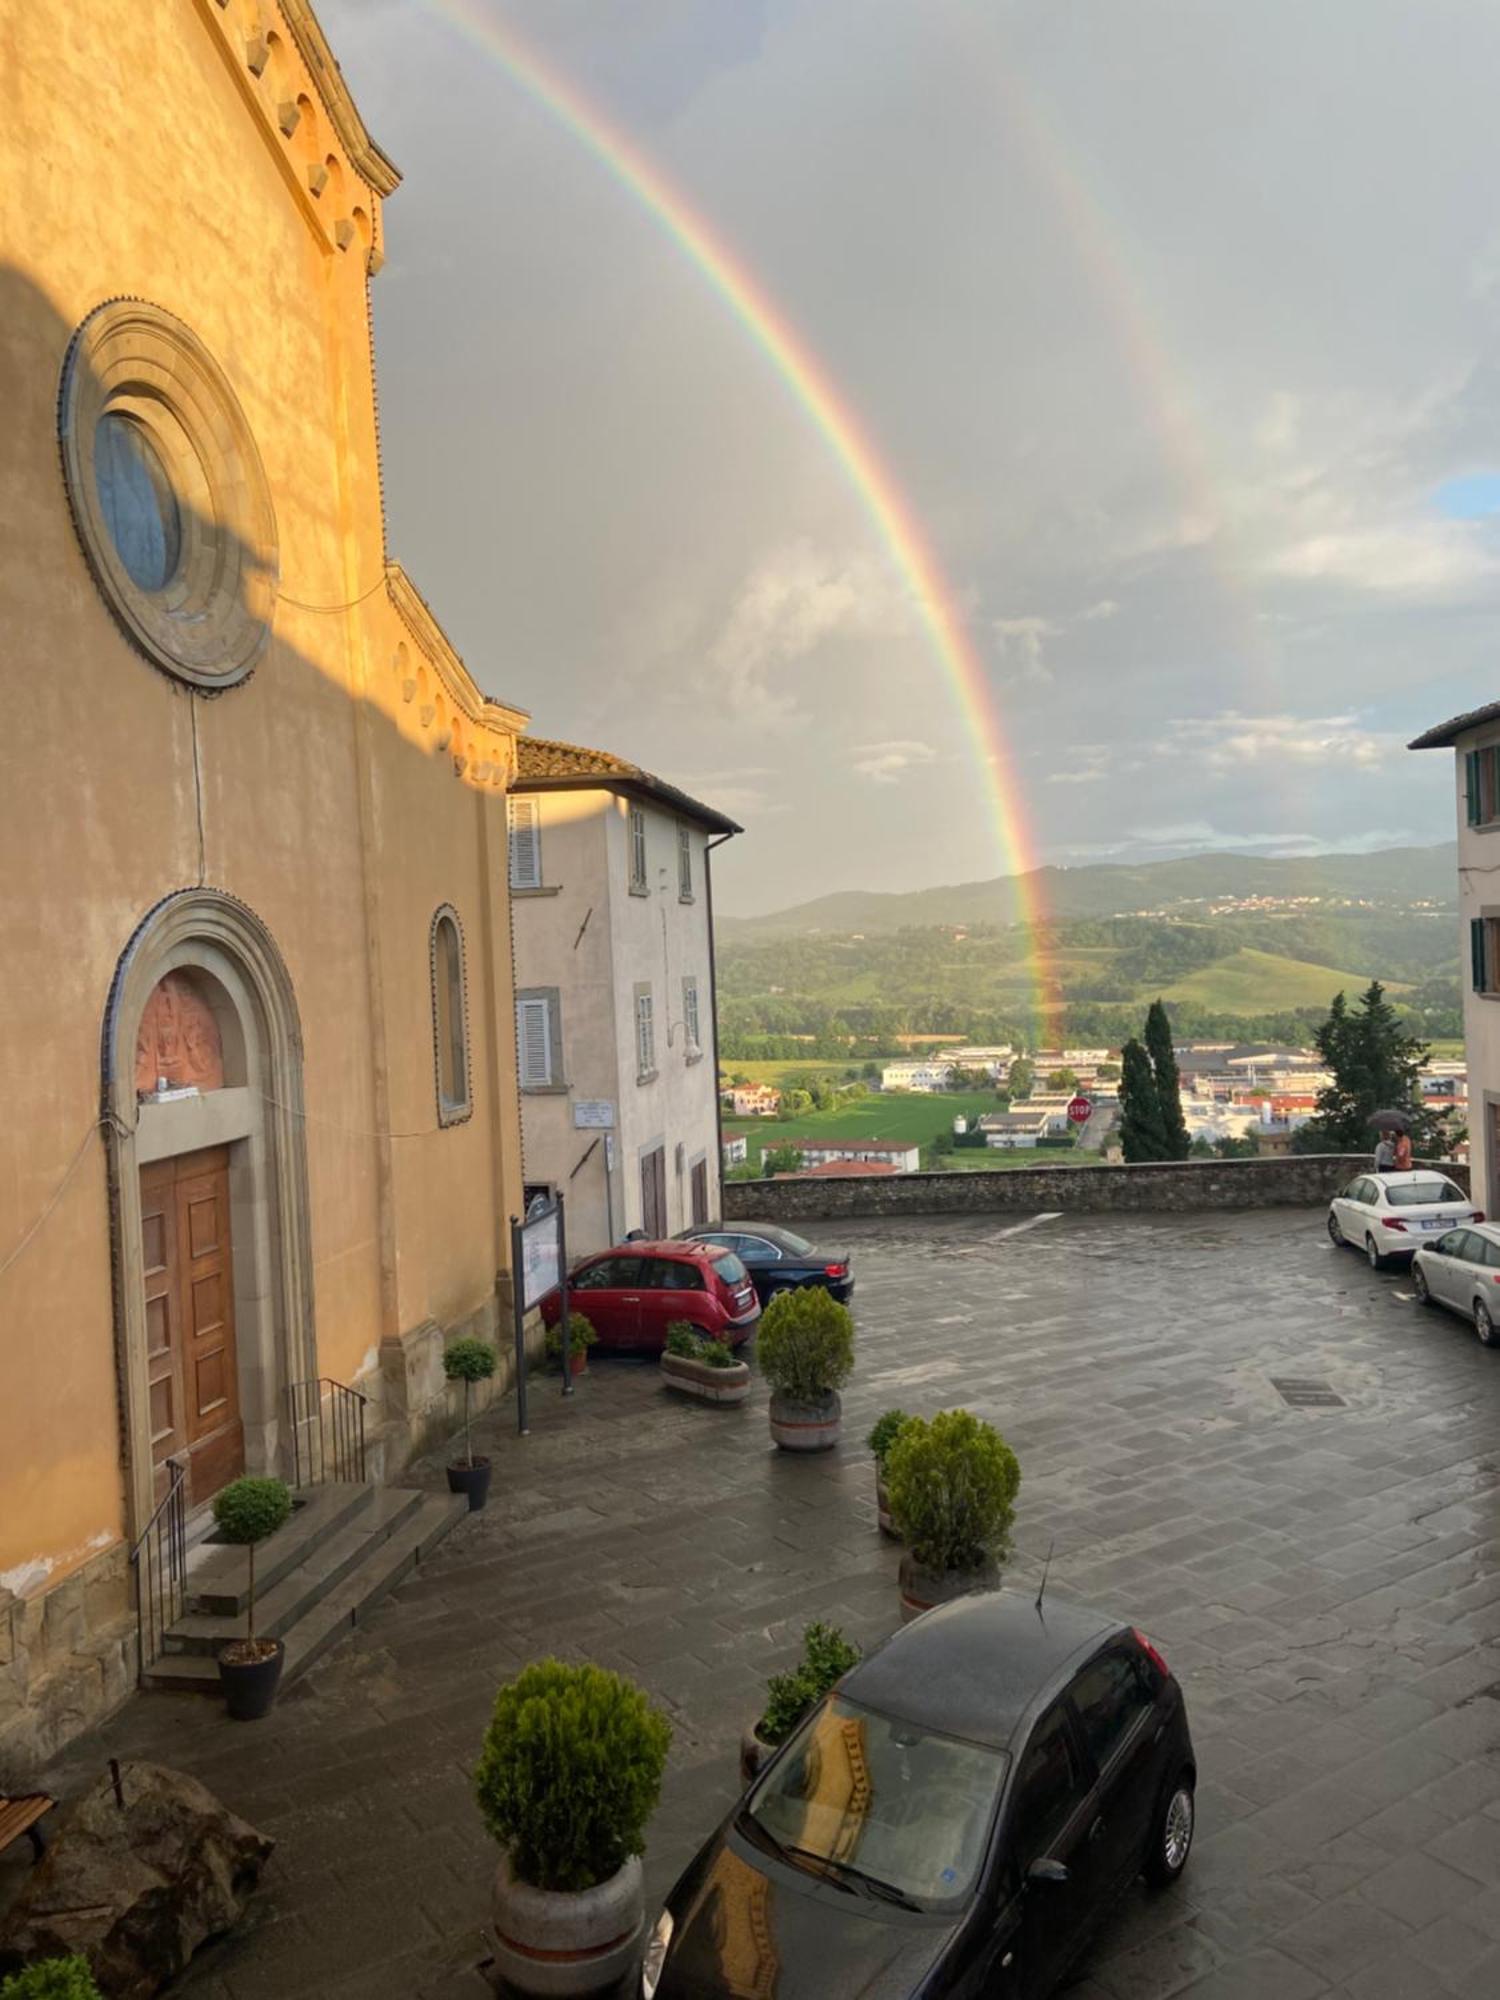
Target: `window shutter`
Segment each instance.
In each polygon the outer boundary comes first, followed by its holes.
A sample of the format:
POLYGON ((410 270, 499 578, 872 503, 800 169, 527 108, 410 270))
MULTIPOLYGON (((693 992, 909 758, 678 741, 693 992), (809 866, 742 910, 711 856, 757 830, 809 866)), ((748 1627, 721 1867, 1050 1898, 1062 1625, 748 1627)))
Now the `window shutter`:
POLYGON ((1471 966, 1473 991, 1483 993, 1488 990, 1486 980, 1486 948, 1485 921, 1481 917, 1471 920, 1471 966))
POLYGON ((1480 824, 1482 815, 1480 769, 1480 752, 1471 750, 1465 757, 1466 778, 1467 822, 1471 827, 1480 824))
POLYGON ((526 999, 518 1002, 518 1041, 522 1087, 537 1087, 549 1085, 553 1081, 552 1064, 551 1029, 548 1004, 545 999, 526 999))
POLYGON ((510 816, 510 883, 513 888, 537 888, 542 886, 538 805, 536 799, 513 797, 509 800, 510 816))

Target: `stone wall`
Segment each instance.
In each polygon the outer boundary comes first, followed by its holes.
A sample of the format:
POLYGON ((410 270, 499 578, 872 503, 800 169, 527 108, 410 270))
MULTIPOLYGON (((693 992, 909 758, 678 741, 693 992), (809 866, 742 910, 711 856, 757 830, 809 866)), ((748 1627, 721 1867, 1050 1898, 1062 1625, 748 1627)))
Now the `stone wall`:
MULTIPOLYGON (((724 1183, 725 1219, 757 1219, 787 1223, 866 1216, 1007 1213, 1053 1210, 1065 1212, 1183 1211, 1320 1205, 1357 1173, 1371 1166, 1369 1154, 1353 1155, 1295 1155, 1253 1160, 1195 1160, 1127 1166, 1050 1167, 845 1178, 826 1176, 724 1183)), ((1443 1162, 1440 1170, 1468 1189, 1468 1165, 1443 1162)))
POLYGON ((80 1566, 49 1590, 24 1598, 0 1587, 0 1790, 23 1786, 72 1737, 119 1706, 135 1687, 137 1668, 132 1576, 126 1547, 120 1542, 80 1566))

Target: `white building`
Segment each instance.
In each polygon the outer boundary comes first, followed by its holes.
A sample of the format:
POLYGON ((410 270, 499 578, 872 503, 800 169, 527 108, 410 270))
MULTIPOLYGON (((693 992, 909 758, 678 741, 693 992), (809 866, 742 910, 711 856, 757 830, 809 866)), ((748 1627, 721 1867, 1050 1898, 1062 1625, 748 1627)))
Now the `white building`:
POLYGON ((1005 1112, 986 1114, 979 1120, 979 1129, 984 1133, 986 1147, 999 1150, 1035 1148, 1048 1132, 1048 1119, 1045 1112, 1021 1108, 1005 1112))
POLYGON ((805 1169, 822 1168, 837 1163, 877 1163, 887 1165, 897 1173, 916 1173, 920 1165, 920 1150, 918 1146, 899 1141, 822 1139, 797 1139, 788 1141, 801 1155, 805 1169))
POLYGON ((729 1134, 724 1137, 722 1145, 722 1161, 725 1169, 744 1164, 748 1161, 748 1140, 744 1134, 729 1134))
POLYGON ((1500 702, 1494 702, 1426 731, 1409 746, 1414 749, 1451 748, 1455 753, 1459 900, 1463 931, 1464 1013, 1470 1169, 1475 1205, 1492 1214, 1500 1191, 1500 980, 1500 858, 1500 702))
POLYGON ((924 1092, 947 1092, 952 1086, 953 1064, 945 1055, 943 1059, 931 1058, 898 1059, 883 1066, 881 1073, 881 1088, 887 1090, 904 1090, 924 1092))
POLYGON ((562 743, 525 739, 511 790, 509 862, 525 1183, 566 1194, 570 1254, 605 1247, 635 1228, 660 1238, 720 1213, 720 1135, 714 1022, 711 851, 740 829, 734 822, 619 757, 562 743))

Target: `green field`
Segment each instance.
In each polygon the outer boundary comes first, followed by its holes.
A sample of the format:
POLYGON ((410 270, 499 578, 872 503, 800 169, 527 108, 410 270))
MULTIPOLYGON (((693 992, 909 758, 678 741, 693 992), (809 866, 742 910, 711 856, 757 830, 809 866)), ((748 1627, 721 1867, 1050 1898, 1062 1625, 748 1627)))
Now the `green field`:
MULTIPOLYGON (((1304 1007, 1325 1008, 1340 989, 1352 998, 1369 986, 1369 976, 1316 965, 1245 947, 1224 958, 1195 970, 1162 989, 1164 999, 1194 1002, 1215 1012, 1255 1014, 1304 1007)), ((1407 992, 1410 988, 1392 981, 1387 988, 1392 997, 1407 992)))
POLYGON ((806 1058, 758 1060, 737 1058, 724 1060, 721 1065, 722 1076, 748 1077, 754 1083, 794 1087, 804 1082, 809 1075, 846 1081, 859 1078, 861 1065, 857 1062, 843 1062, 828 1058, 806 1058))

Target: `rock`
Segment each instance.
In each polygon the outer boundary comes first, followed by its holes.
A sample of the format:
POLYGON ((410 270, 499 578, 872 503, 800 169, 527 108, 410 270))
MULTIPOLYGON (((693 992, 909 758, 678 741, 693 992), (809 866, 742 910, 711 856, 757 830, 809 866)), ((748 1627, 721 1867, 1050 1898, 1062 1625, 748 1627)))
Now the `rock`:
POLYGON ((46 1856, 30 1874, 0 1929, 0 1977, 28 1960, 77 1953, 87 1958, 104 2000, 149 2000, 182 1973, 199 1944, 236 1922, 275 1844, 229 1811, 196 1779, 156 1764, 130 1762, 119 1766, 125 1806, 121 1811, 108 1772, 75 1804, 61 1811, 46 1856))

